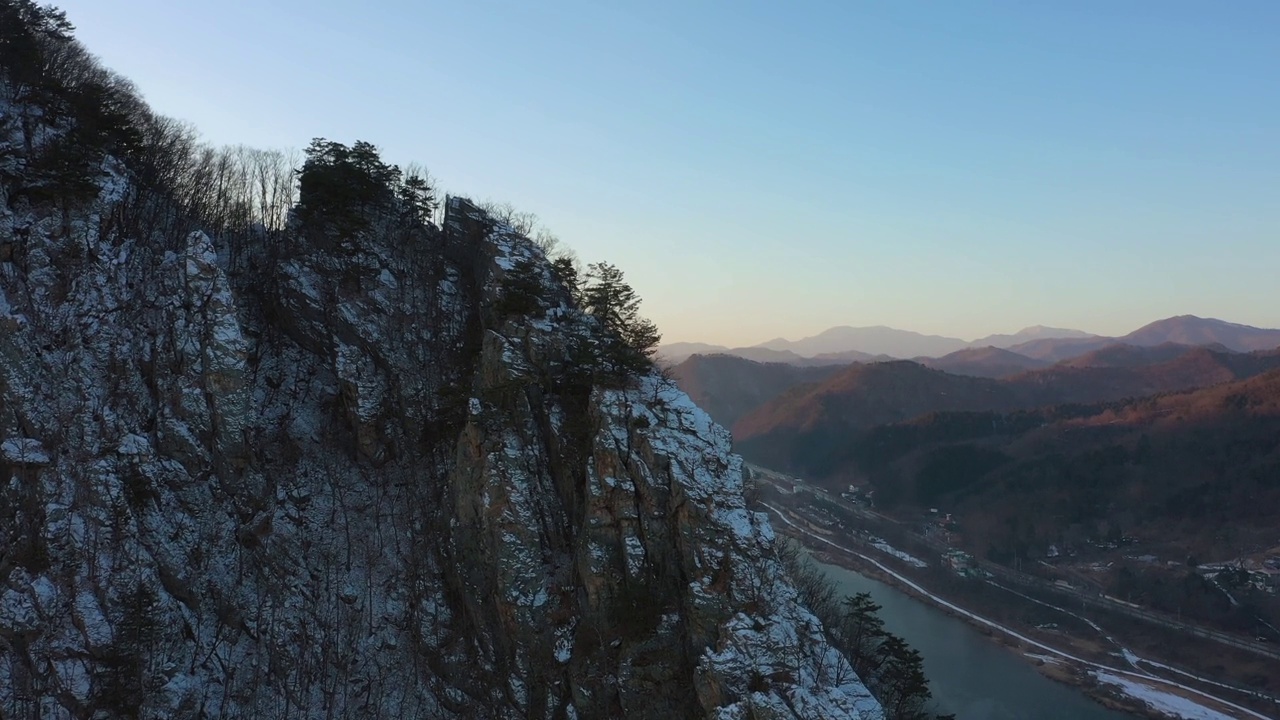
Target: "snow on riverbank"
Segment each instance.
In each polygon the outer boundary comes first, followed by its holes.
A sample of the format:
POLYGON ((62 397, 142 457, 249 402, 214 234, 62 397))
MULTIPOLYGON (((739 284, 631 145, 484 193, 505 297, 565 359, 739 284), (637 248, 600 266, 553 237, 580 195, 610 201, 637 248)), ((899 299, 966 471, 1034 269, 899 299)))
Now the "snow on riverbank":
POLYGON ((897 549, 883 541, 872 542, 872 546, 907 563, 917 568, 928 568, 927 563, 903 551, 897 549))
MULTIPOLYGON (((1170 703, 1182 703, 1182 709, 1170 715, 1181 720, 1231 720, 1230 716, 1222 715, 1187 698, 1157 689, 1151 685, 1162 685, 1205 698, 1240 712, 1242 717, 1270 720, 1267 716, 1192 687, 1145 673, 1120 670, 1078 657, 1030 638, 932 594, 916 583, 872 558, 815 534, 792 522, 781 509, 767 503, 761 505, 772 511, 783 523, 809 537, 862 559, 895 578, 898 582, 939 606, 949 609, 980 624, 1001 632, 1031 646, 1092 669, 1095 676, 1105 675, 1132 686, 1134 692, 1147 694, 1141 700, 1145 702, 1157 696, 1168 699, 1170 703)), ((1146 662, 1135 654, 1134 659, 1146 662)), ((1132 693, 1125 690, 1125 694, 1135 697, 1132 693)))
POLYGON ((1093 672, 1094 677, 1104 684, 1118 686, 1123 694, 1144 703, 1154 711, 1185 720, 1233 720, 1229 716, 1204 707, 1184 697, 1152 688, 1148 685, 1136 682, 1105 672, 1093 672))

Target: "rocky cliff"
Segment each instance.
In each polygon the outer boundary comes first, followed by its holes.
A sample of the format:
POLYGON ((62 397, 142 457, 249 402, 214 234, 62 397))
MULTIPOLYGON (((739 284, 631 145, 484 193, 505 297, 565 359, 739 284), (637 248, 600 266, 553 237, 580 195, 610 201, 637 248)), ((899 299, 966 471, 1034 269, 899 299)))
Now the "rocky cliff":
POLYGON ((88 194, 75 202, 33 189, 34 157, 68 133, 5 94, 0 159, 0 717, 292 718, 437 717, 498 718, 877 718, 882 712, 793 590, 774 556, 769 522, 743 505, 741 464, 727 434, 655 371, 602 381, 585 369, 604 332, 592 317, 578 310, 535 245, 463 200, 451 200, 441 223, 403 228, 387 217, 353 234, 322 232, 294 221, 284 232, 226 238, 170 217, 165 193, 140 192, 135 171, 106 155, 88 194))

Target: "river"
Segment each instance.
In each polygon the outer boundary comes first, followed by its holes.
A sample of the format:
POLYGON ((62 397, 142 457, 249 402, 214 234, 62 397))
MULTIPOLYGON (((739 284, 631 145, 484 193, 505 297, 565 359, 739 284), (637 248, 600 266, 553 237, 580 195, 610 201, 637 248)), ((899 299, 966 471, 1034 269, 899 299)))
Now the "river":
POLYGON ((868 591, 876 603, 882 606, 880 613, 887 630, 902 637, 924 657, 924 667, 938 711, 955 714, 959 720, 1132 720, 1133 716, 1107 709, 1070 687, 1044 677, 1026 662, 980 633, 965 622, 944 613, 885 584, 841 567, 819 563, 819 567, 836 583, 842 596, 868 591))

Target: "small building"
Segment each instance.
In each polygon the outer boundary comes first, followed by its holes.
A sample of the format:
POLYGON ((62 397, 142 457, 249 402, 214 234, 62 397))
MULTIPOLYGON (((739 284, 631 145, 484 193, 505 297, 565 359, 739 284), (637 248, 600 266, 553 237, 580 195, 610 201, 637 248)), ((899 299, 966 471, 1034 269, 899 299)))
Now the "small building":
POLYGON ((973 556, 968 553, 958 549, 953 549, 945 552, 942 557, 943 566, 963 577, 984 577, 988 574, 979 567, 973 556))
POLYGON ((1253 584, 1260 589, 1270 592, 1274 592, 1280 589, 1280 568, 1271 567, 1265 564, 1262 568, 1249 571, 1250 579, 1253 584))

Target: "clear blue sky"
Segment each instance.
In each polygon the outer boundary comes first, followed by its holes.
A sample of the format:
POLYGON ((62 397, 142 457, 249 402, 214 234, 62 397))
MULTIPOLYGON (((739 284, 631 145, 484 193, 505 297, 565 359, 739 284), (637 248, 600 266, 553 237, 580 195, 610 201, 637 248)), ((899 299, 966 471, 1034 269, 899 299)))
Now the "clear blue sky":
POLYGON ((610 260, 624 269, 667 339, 749 344, 777 336, 800 337, 834 325, 886 325, 969 338, 1038 323, 1120 334, 1156 318, 1188 313, 1280 327, 1280 1, 1114 0, 879 2, 520 1, 148 0, 63 0, 81 38, 105 63, 133 79, 158 111, 194 122, 211 142, 302 148, 313 136, 376 142, 392 163, 423 162, 445 189, 534 211, 585 260, 610 260))

